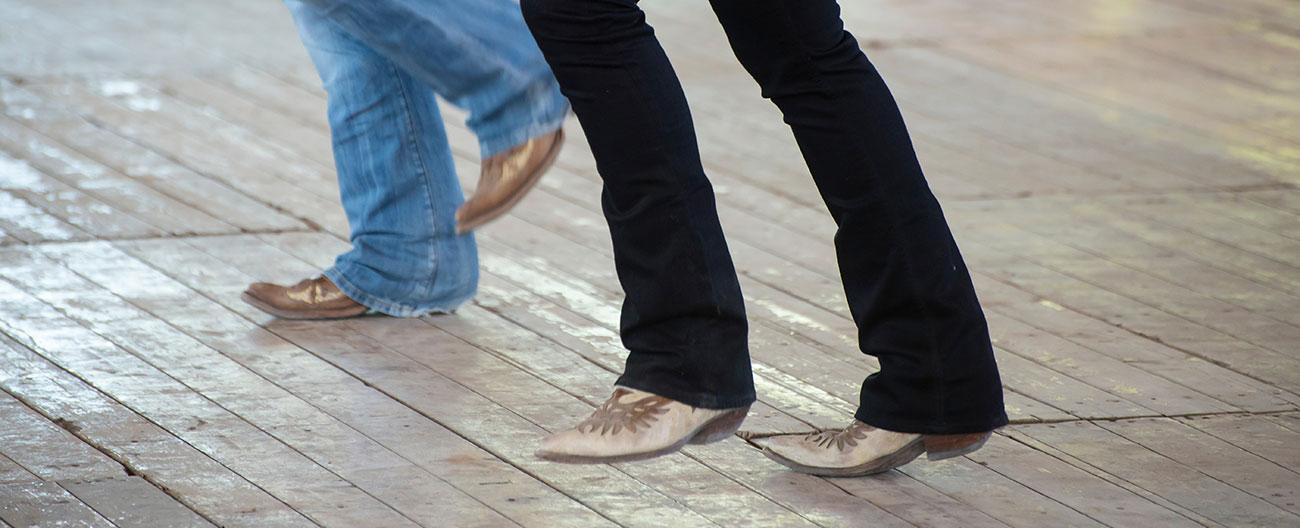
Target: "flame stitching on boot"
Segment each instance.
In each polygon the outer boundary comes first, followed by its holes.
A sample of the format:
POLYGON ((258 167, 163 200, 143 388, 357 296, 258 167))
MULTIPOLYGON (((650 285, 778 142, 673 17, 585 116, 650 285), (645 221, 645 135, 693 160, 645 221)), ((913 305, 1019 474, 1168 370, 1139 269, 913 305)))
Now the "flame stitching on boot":
POLYGON ((843 451, 858 445, 858 441, 866 438, 868 434, 873 428, 866 424, 855 420, 851 425, 842 430, 831 430, 812 433, 808 435, 807 440, 814 443, 823 449, 829 448, 833 443, 838 450, 843 451))
POLYGON ((638 428, 648 428, 654 422, 658 420, 658 416, 668 412, 667 406, 673 400, 653 395, 626 403, 619 403, 620 398, 631 393, 627 390, 617 389, 609 399, 588 418, 576 426, 579 432, 598 432, 602 436, 608 433, 615 435, 625 429, 632 433, 637 432, 638 428))

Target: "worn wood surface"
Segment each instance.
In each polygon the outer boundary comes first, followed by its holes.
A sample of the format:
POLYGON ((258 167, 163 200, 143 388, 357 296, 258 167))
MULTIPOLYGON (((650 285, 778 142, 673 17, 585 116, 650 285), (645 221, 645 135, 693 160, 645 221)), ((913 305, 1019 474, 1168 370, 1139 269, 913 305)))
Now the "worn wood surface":
MULTIPOLYGON (((294 281, 318 272, 347 246, 320 86, 281 4, 248 0, 214 2, 0 0, 0 416, 0 526, 542 526, 959 526, 1300 526, 1300 138, 1300 10, 1290 0, 843 1, 844 19, 894 88, 935 191, 942 199, 989 316, 1013 422, 978 453, 951 461, 916 464, 870 479, 824 479, 794 474, 765 460, 744 437, 843 425, 855 409, 859 382, 879 365, 860 354, 834 264, 833 229, 786 127, 731 56, 704 0, 658 0, 644 4, 686 86, 751 316, 751 342, 760 400, 737 439, 641 464, 555 466, 531 456, 541 436, 578 420, 604 399, 625 358, 616 333, 621 295, 599 206, 600 180, 576 121, 557 166, 512 214, 479 232, 483 276, 477 299, 454 315, 409 319, 374 317, 328 322, 280 322, 240 302, 239 293, 252 280, 294 281)), ((477 144, 457 108, 445 109, 457 167, 467 187, 478 173, 477 144)))

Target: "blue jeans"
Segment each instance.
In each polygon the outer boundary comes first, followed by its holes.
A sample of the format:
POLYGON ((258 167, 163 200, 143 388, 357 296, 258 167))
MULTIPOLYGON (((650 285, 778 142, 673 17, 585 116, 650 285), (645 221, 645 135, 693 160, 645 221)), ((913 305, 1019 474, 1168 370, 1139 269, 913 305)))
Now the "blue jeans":
POLYGON ((286 0, 327 93, 333 149, 343 205, 350 224, 352 248, 323 273, 355 301, 384 314, 407 317, 453 310, 474 296, 478 279, 477 250, 473 235, 456 235, 454 213, 464 199, 437 103, 438 96, 468 111, 467 125, 476 133, 484 158, 560 127, 569 107, 526 27, 515 0, 286 0))

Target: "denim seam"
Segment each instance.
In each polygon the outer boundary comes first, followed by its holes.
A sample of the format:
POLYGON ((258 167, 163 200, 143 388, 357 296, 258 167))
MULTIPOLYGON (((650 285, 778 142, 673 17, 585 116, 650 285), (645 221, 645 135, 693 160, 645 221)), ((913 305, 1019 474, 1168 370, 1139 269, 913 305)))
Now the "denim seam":
MULTIPOLYGON (((425 213, 432 218, 434 214, 432 205, 435 199, 429 180, 429 169, 418 144, 417 133, 417 127, 411 108, 410 96, 402 76, 395 65, 390 61, 388 65, 391 72, 397 79, 398 88, 401 94, 403 112, 407 122, 407 139, 409 147, 416 160, 415 167, 426 191, 425 213)), ((425 288, 432 289, 436 283, 439 267, 439 262, 435 244, 429 244, 428 258, 431 264, 430 276, 421 283, 425 288)), ((437 237, 437 219, 431 223, 432 239, 437 237)))
MULTIPOLYGON (((903 266, 910 278, 909 287, 918 301, 922 298, 917 287, 917 280, 912 262, 914 257, 904 244, 899 243, 899 212, 888 198, 881 201, 878 185, 871 185, 871 193, 877 197, 876 201, 889 210, 889 224, 888 235, 895 241, 894 245, 903 255, 903 266)), ((785 20, 783 27, 788 33, 787 35, 804 55, 806 62, 810 65, 814 75, 813 79, 826 94, 835 93, 824 81, 824 70, 814 58, 802 41, 792 32, 794 24, 788 10, 788 5, 782 3, 782 10, 785 20)), ((938 427, 946 426, 948 419, 946 414, 945 391, 942 381, 945 377, 943 365, 939 358, 939 344, 932 333, 926 337, 931 344, 929 356, 930 363, 936 366, 940 381, 936 388, 936 396, 938 411, 938 427)), ((870 156, 862 155, 864 165, 868 167, 875 181, 880 182, 880 171, 870 156)), ((935 321, 924 301, 916 303, 926 321, 935 321)), ((867 145, 860 145, 860 152, 868 152, 867 145)), ((841 31, 847 35, 846 30, 841 31)), ((859 53, 866 54, 860 50, 859 53)))

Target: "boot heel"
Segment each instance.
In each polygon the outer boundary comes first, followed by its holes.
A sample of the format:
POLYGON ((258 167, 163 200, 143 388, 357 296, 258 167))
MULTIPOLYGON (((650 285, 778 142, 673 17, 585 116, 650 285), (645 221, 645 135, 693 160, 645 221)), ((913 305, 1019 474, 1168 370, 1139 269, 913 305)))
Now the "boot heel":
POLYGON ((731 437, 740 427, 747 416, 749 407, 737 409, 716 418, 698 431, 687 443, 697 445, 715 443, 731 437))
POLYGON ((928 460, 935 461, 947 459, 969 454, 983 447, 991 436, 992 432, 944 435, 925 435, 923 441, 928 460))

